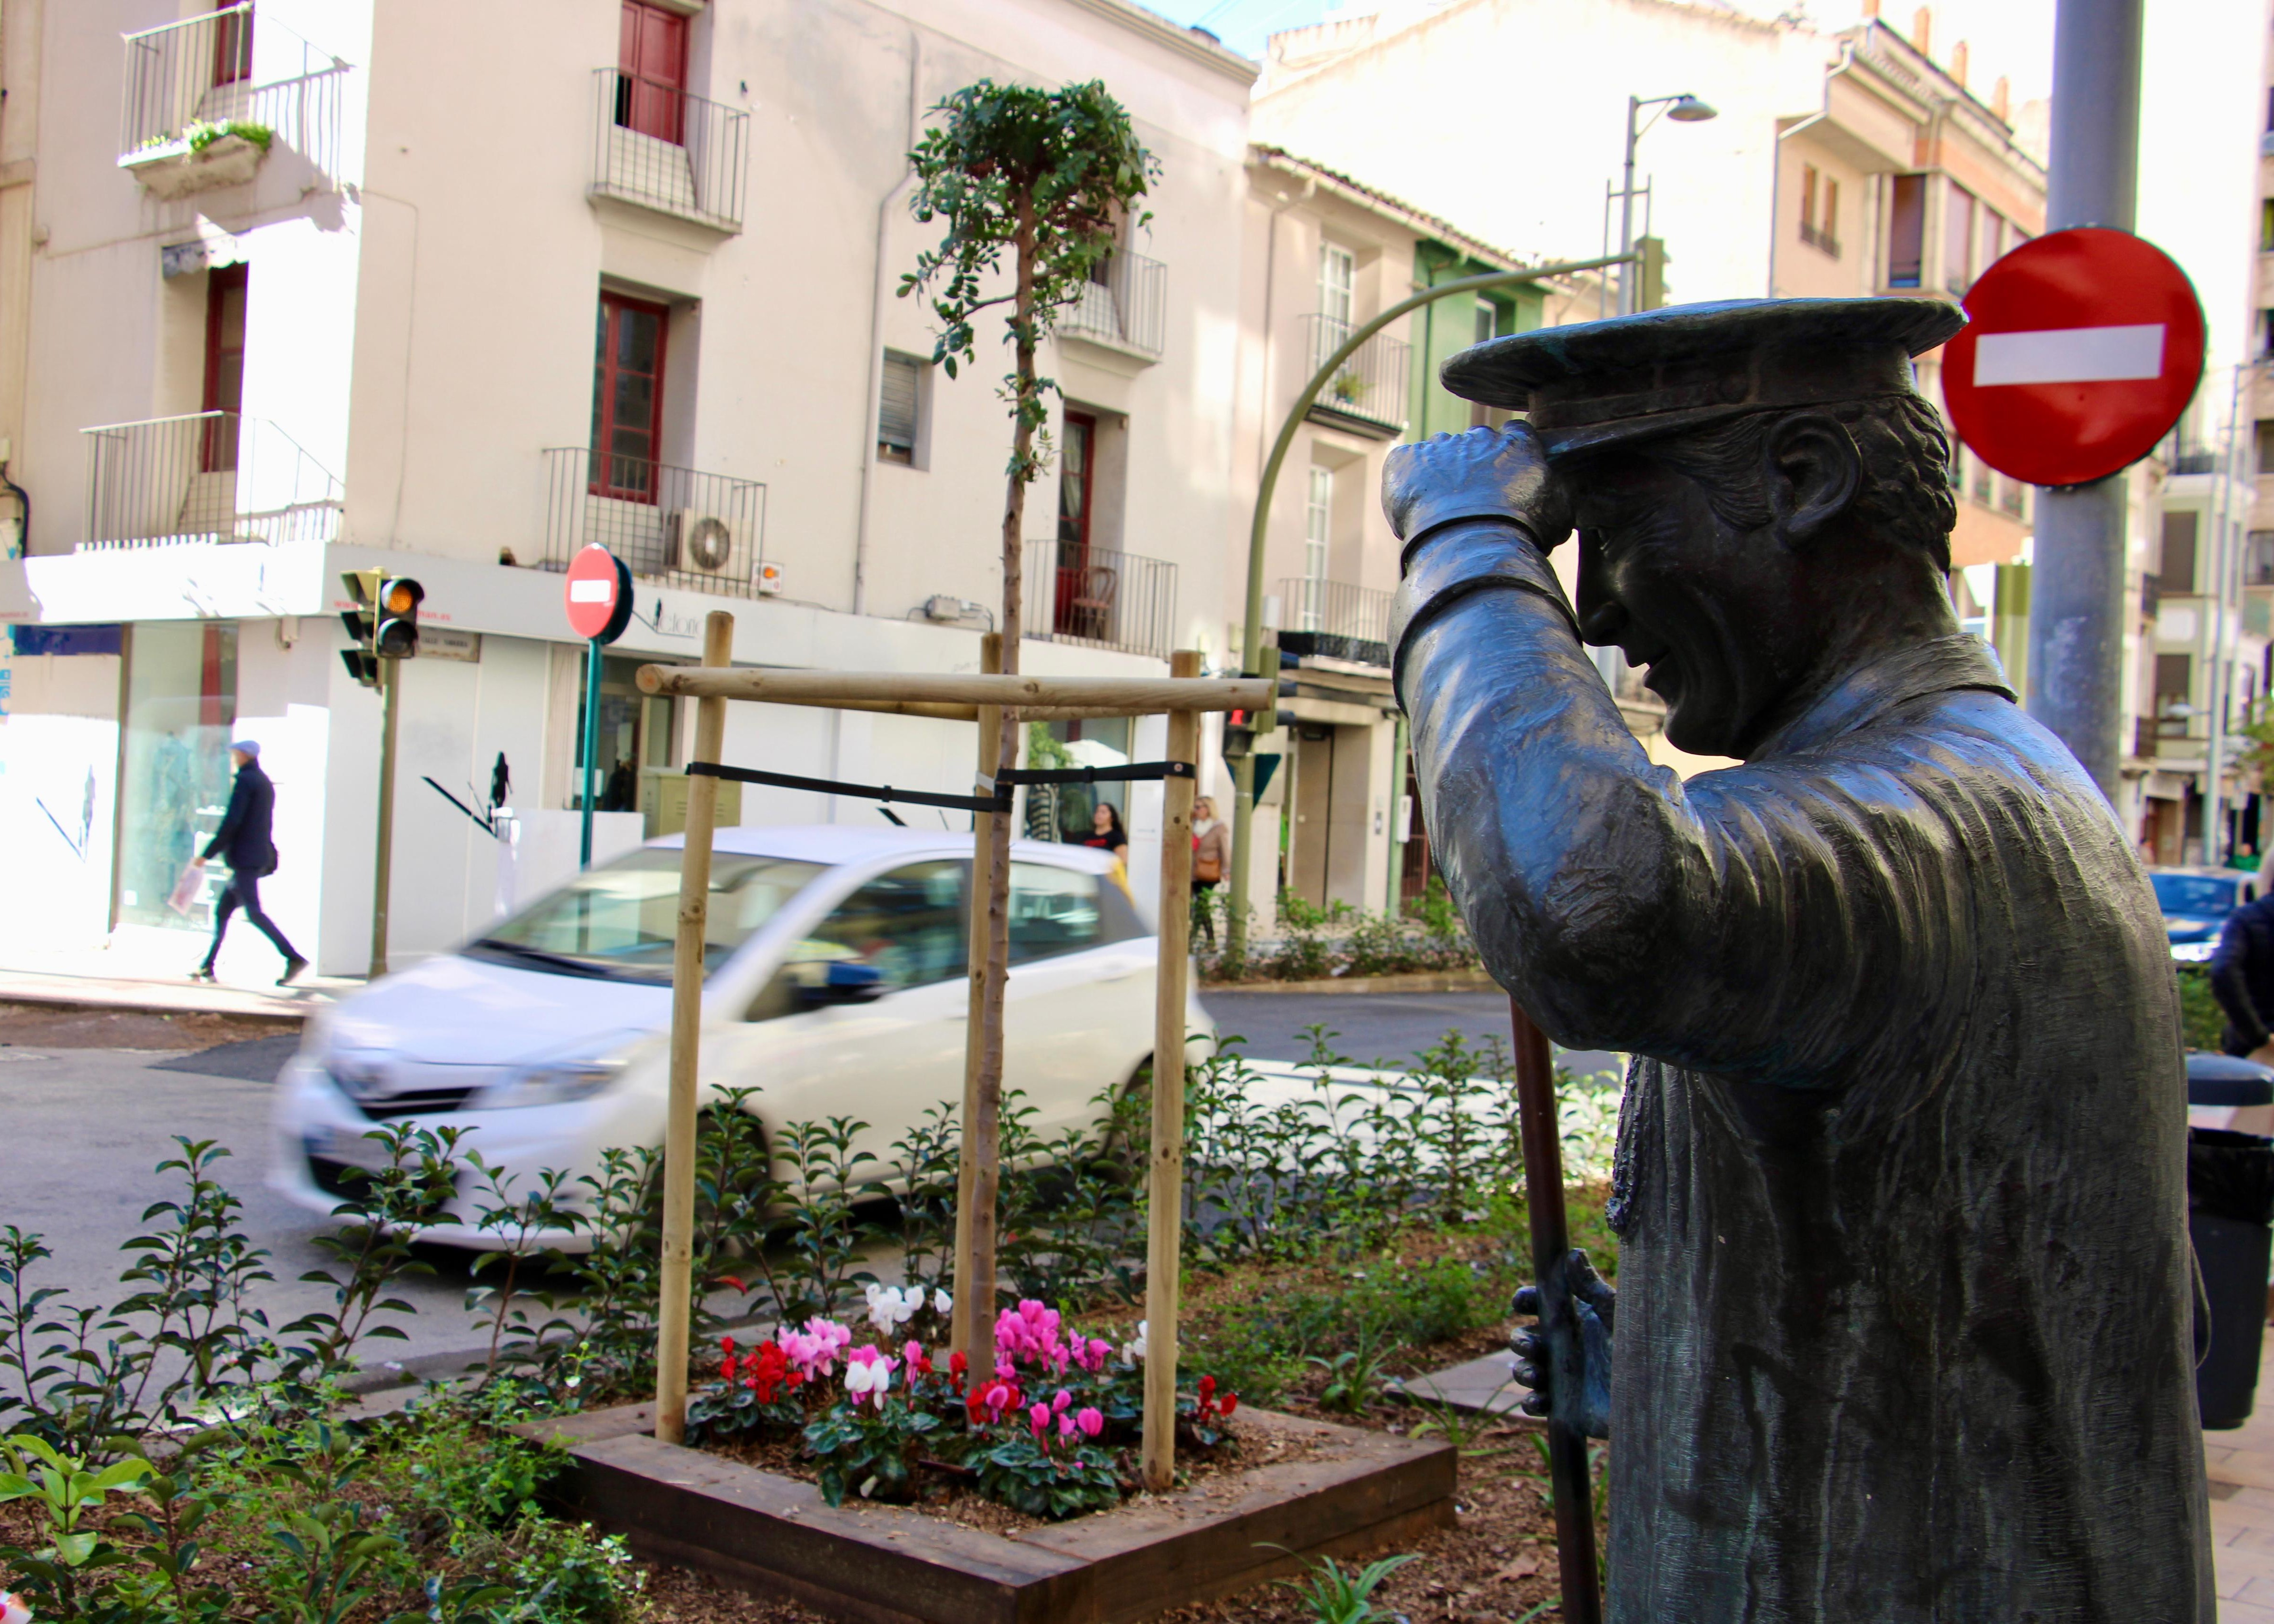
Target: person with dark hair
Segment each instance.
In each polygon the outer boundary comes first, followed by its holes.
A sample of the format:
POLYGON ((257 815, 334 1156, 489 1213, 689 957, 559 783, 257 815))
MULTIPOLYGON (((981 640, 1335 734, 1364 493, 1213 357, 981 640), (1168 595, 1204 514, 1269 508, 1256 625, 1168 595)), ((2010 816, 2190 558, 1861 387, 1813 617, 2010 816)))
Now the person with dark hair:
POLYGON ((1107 850, 1116 858, 1126 861, 1127 854, 1127 838, 1117 810, 1111 803, 1101 801, 1093 810, 1091 834, 1078 842, 1083 846, 1107 850))
POLYGON ((1557 1042, 1630 1054, 1608 1217, 1620 1241, 1615 1293, 1570 1252, 1536 1296, 1554 1317, 1516 1339, 1527 1408, 1612 1436, 1607 1615, 1612 1624, 1780 1624, 1786 1620, 2208 1624, 2217 1614, 2195 1369, 2180 1038, 2163 920, 2126 830, 2067 747, 2020 709, 1986 645, 1960 630, 1949 598, 1947 443, 1911 366, 1966 321, 1942 302, 1890 298, 1701 304, 1491 340, 1448 362, 1449 390, 1530 420, 1397 448, 1384 470, 1384 505, 1404 548, 1389 637, 1435 859, 1486 965, 1557 1042), (1616 645, 1666 703, 1668 741, 1740 764, 1683 778, 1646 758, 1584 645, 1616 645), (1576 600, 1548 562, 1577 527, 1576 600))
POLYGON ((259 741, 243 739, 230 747, 237 772, 222 822, 193 866, 201 868, 217 855, 229 864, 231 878, 216 900, 215 934, 205 959, 191 980, 214 981, 215 965, 230 918, 241 906, 249 921, 268 939, 286 961, 276 985, 289 985, 308 965, 260 907, 258 880, 276 869, 277 857, 273 840, 274 785, 259 764, 259 741))

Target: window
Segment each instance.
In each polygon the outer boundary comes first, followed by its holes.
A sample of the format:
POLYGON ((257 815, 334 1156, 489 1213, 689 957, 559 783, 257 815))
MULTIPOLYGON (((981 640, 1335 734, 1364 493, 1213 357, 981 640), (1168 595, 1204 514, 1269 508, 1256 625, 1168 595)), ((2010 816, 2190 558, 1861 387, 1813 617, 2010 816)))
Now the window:
POLYGON ((889 351, 883 357, 877 453, 880 460, 910 466, 915 463, 923 363, 915 357, 889 351))
POLYGON ((2166 594, 2187 594, 2195 591, 2197 538, 2200 515, 2193 511, 2166 511, 2162 517, 2161 562, 2157 572, 2162 591, 2166 594))
POLYGON ((2007 252, 2008 224, 2002 215, 1985 206, 1981 209, 1981 249, 1978 271, 1985 271, 2007 252))
POLYGON ((1837 227, 1839 187, 1838 181, 1820 175, 1813 165, 1803 165, 1800 237, 1803 243, 1816 247, 1836 259, 1841 252, 1837 227))
POLYGON ((2274 252, 2274 197, 2262 200, 2260 252, 2274 252))
MULTIPOLYGON (((237 716, 238 628, 230 621, 161 620, 136 626, 126 666, 125 723, 121 748, 117 864, 119 922, 209 931, 213 907, 223 883, 218 865, 209 867, 186 914, 177 914, 167 904, 179 876, 217 831, 230 796, 233 771, 229 748, 237 716)), ((287 806, 297 795, 321 797, 321 784, 291 786, 288 766, 272 761, 287 806)), ((56 797, 48 803, 67 819, 79 812, 82 801, 76 794, 66 803, 56 797)))
POLYGON ((1921 286, 1924 256, 1925 177, 1922 175, 1898 175, 1890 183, 1887 286, 1897 288, 1916 288, 1921 286))
POLYGON ((1355 253, 1328 242, 1321 244, 1319 279, 1319 310, 1324 316, 1347 328, 1353 319, 1355 281, 1355 253))
POLYGON ((938 860, 900 868, 861 886, 789 951, 784 963, 745 1011, 745 1020, 773 1019, 813 1006, 811 994, 825 985, 832 965, 854 964, 875 970, 886 992, 932 985, 966 974, 968 930, 964 905, 970 864, 961 860, 938 860))
MULTIPOLYGON (((642 695, 635 680, 642 658, 614 657, 604 658, 599 691, 599 725, 593 734, 598 748, 592 782, 596 810, 603 812, 646 812, 652 785, 644 770, 673 768, 678 738, 676 700, 671 696, 642 695)), ((572 760, 575 771, 567 809, 581 809, 584 792, 585 688, 580 682, 572 760)))
POLYGON ((1332 469, 1314 466, 1310 469, 1305 515, 1305 552, 1302 601, 1299 606, 1299 629, 1314 632, 1322 627, 1332 529, 1335 477, 1332 469))
POLYGON ((592 422, 591 489, 594 494, 652 504, 657 499, 657 463, 660 430, 660 401, 667 310, 663 306, 605 292, 599 301, 592 422))
POLYGON ((217 86, 249 81, 252 74, 252 16, 251 6, 237 10, 237 0, 215 0, 212 11, 223 13, 215 30, 215 60, 213 83, 217 86))
POLYGON ((2261 312, 2257 339, 2257 354, 2262 358, 2274 356, 2274 310, 2267 310, 2261 312))
POLYGON ((2274 530, 2253 530, 2248 535, 2244 563, 2244 582, 2248 586, 2274 586, 2274 530))
POLYGON ((238 265, 208 272, 206 337, 201 410, 229 415, 205 422, 200 444, 200 472, 212 473, 237 469, 242 403, 248 288, 248 267, 238 265))
MULTIPOLYGON (((493 925, 466 951, 470 955, 536 971, 669 986, 672 980, 681 858, 676 850, 641 848, 584 871, 510 920, 493 925)), ((752 935, 825 869, 816 864, 721 852, 713 856, 704 949, 705 974, 717 970, 752 935)))
POLYGON ((1090 541, 1094 498, 1093 471, 1096 420, 1092 415, 1069 410, 1065 414, 1062 436, 1058 532, 1061 564, 1085 565, 1090 541))
POLYGON ((1986 506, 1992 500, 1992 470, 1977 456, 1971 460, 1971 496, 1975 500, 1986 506))
MULTIPOLYGON (((1476 303, 1473 319, 1473 342, 1485 343, 1497 335, 1500 314, 1499 308, 1491 299, 1480 297, 1476 303)), ((1471 427, 1488 426, 1493 421, 1494 410, 1482 402, 1471 402, 1471 427)))
POLYGON ((1946 181, 1946 211, 1943 247, 1943 286, 1951 293, 1962 293, 1970 285, 1975 237, 1975 200, 1971 193, 1954 182, 1946 181))
POLYGON ((1814 166, 1803 164, 1800 196, 1801 236, 1804 242, 1814 242, 1818 225, 1818 191, 1819 181, 1818 172, 1814 166))
POLYGON ((2192 657, 2186 654, 2157 654, 2155 665, 2156 710, 2160 732, 2167 736, 2181 737, 2186 735, 2192 678, 2192 657))
POLYGON ((623 0, 620 26, 620 54, 615 124, 675 145, 682 141, 687 46, 686 17, 642 0, 623 0))
POLYGON ((1097 876, 1041 864, 1013 863, 1012 872, 1009 929, 1009 963, 1013 966, 1081 951, 1101 944, 1103 935, 1097 876))

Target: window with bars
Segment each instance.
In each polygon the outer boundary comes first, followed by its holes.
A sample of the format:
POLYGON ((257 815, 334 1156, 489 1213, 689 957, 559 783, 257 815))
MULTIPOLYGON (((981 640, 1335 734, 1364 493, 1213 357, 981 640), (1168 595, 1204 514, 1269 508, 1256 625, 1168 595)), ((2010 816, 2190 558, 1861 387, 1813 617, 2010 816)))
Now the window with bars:
POLYGON ((877 435, 878 460, 911 466, 915 465, 921 406, 921 389, 923 363, 913 357, 887 350, 883 358, 877 435))
POLYGON ((1353 319, 1355 282, 1355 252, 1330 243, 1321 243, 1318 291, 1320 312, 1347 327, 1353 319))
POLYGON ((656 500, 656 464, 659 457, 661 395, 668 310, 665 306, 605 291, 599 299, 592 422, 591 487, 593 494, 651 503, 656 500))
POLYGON ((1331 542, 1335 481, 1335 470, 1314 465, 1309 470, 1305 517, 1305 550, 1302 600, 1299 606, 1299 629, 1314 632, 1321 628, 1331 542))

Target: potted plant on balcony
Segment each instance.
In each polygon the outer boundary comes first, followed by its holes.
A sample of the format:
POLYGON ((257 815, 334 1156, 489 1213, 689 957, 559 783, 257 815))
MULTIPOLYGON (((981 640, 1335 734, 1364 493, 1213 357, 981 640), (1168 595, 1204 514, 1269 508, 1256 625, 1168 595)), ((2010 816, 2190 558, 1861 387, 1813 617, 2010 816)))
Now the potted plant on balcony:
POLYGON ((1336 403, 1347 409, 1355 409, 1361 404, 1367 390, 1366 383, 1354 367, 1346 367, 1337 374, 1329 386, 1329 394, 1336 403))
POLYGON ((154 137, 119 160, 120 167, 134 177, 150 196, 169 199, 249 181, 269 150, 275 132, 267 126, 248 120, 192 122, 177 135, 154 137))

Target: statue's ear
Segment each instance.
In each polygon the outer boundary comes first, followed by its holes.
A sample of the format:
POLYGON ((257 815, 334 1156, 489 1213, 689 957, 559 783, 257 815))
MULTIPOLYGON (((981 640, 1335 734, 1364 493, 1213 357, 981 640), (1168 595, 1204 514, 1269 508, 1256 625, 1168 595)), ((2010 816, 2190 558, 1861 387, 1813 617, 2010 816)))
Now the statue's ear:
POLYGON ((1796 411, 1785 416, 1772 428, 1766 444, 1764 477, 1780 539, 1795 548, 1811 544, 1854 502, 1862 481, 1861 455, 1850 433, 1835 417, 1820 411, 1796 411))

